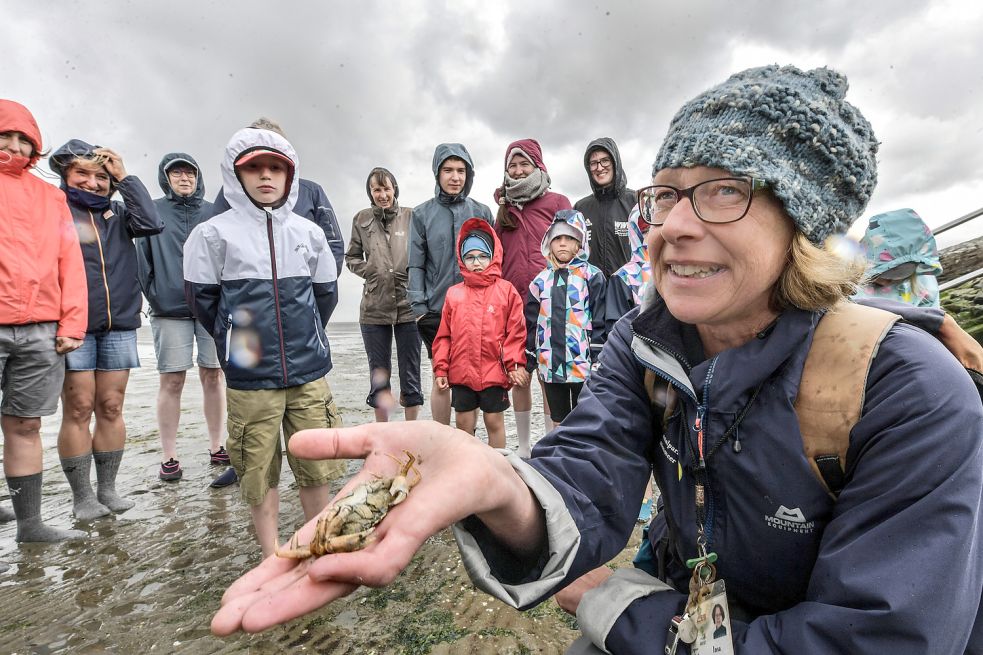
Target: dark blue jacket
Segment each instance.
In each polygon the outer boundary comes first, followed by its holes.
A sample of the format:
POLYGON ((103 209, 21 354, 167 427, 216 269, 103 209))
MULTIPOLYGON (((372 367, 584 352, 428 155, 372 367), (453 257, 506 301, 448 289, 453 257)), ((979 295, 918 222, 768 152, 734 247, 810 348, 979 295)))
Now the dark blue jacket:
POLYGON ((328 286, 337 279, 334 260, 321 228, 291 211, 299 192, 296 154, 287 140, 272 131, 247 128, 235 133, 227 146, 221 174, 233 208, 195 227, 184 246, 184 283, 195 315, 212 335, 229 388, 242 390, 277 389, 300 385, 324 377, 331 369, 330 349, 324 330, 331 296, 328 286), (244 151, 258 148, 276 150, 294 163, 285 204, 274 208, 262 208, 253 203, 239 182, 232 164, 244 151))
POLYGON ((151 314, 159 317, 191 319, 192 315, 185 296, 183 273, 183 253, 184 245, 192 229, 212 216, 212 204, 204 199, 204 181, 197 163, 190 155, 183 153, 168 153, 160 161, 158 179, 165 196, 153 201, 166 229, 158 235, 136 239, 140 288, 148 301, 151 314), (196 189, 192 195, 185 197, 174 194, 164 169, 175 160, 182 160, 199 170, 196 189))
MULTIPOLYGON (((88 291, 88 320, 87 333, 101 333, 113 330, 133 330, 141 326, 140 314, 142 302, 138 281, 137 258, 133 239, 160 233, 165 228, 146 188, 136 176, 130 175, 114 183, 114 190, 121 194, 124 202, 110 201, 107 211, 93 210, 72 200, 74 194, 68 193, 69 205, 79 236, 86 272, 88 291)), ((97 147, 74 138, 51 155, 51 167, 64 176, 67 168, 76 157, 87 157, 97 147)))
POLYGON ((883 341, 869 373, 862 416, 851 432, 845 487, 834 503, 817 480, 806 459, 792 403, 819 314, 790 309, 754 340, 705 360, 696 328, 677 322, 658 299, 644 313, 634 310, 617 323, 601 354, 600 366, 565 422, 536 445, 530 464, 514 463, 545 508, 551 547, 538 561, 517 562, 471 525, 503 598, 527 607, 621 552, 631 534, 650 471, 654 472, 665 506, 652 524, 652 539, 669 535, 660 563, 668 585, 653 579, 634 588, 619 575, 585 596, 577 612, 584 632, 613 653, 662 653, 671 616, 681 613, 691 572, 683 562, 695 556, 694 419, 702 406, 708 456, 707 512, 704 524, 709 550, 718 554, 717 575, 726 581, 736 653, 888 653, 894 655, 979 653, 983 643, 975 632, 983 582, 983 523, 980 519, 983 472, 983 408, 969 375, 935 338, 908 324, 895 324, 883 341), (672 384, 679 401, 663 431, 642 385, 646 368, 672 384), (749 411, 735 434, 723 435, 750 401, 749 411))
MULTIPOLYGON (((294 213, 312 221, 322 229, 335 261, 338 276, 344 267, 345 246, 341 230, 334 210, 324 190, 319 184, 307 179, 300 179, 296 204, 293 209, 294 213)), ((331 295, 327 297, 327 313, 323 320, 328 321, 338 303, 339 291, 336 280, 327 285, 331 295)), ((226 211, 230 208, 224 194, 224 189, 220 188, 213 205, 211 216, 215 216, 226 211)))

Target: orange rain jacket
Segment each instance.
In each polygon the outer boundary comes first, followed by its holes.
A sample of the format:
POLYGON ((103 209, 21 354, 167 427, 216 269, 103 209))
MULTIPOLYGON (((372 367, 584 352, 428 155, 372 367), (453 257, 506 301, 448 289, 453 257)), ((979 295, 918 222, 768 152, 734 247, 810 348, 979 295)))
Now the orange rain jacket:
POLYGON ((57 335, 80 339, 85 337, 88 311, 86 277, 77 233, 63 191, 29 173, 40 157, 42 146, 40 130, 28 109, 16 102, 0 99, 0 132, 18 131, 26 135, 35 145, 35 155, 29 160, 0 151, 0 325, 21 325, 44 322, 58 322, 57 335))

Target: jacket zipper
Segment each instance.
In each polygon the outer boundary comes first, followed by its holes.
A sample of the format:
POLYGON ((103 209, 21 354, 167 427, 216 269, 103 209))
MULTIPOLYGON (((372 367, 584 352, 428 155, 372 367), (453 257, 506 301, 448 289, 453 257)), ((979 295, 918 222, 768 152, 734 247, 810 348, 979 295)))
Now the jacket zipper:
POLYGON ((315 334, 319 344, 322 350, 326 350, 324 342, 321 338, 320 331, 317 318, 317 314, 315 312, 313 315, 313 321, 315 334))
POLYGON ((111 330, 112 326, 112 319, 110 299, 110 292, 108 284, 108 279, 106 270, 104 253, 99 232, 91 210, 89 210, 90 223, 94 231, 99 252, 102 277, 106 298, 107 330, 111 330))
POLYGON ((225 361, 228 363, 230 360, 230 356, 231 342, 233 322, 232 315, 229 313, 228 320, 227 332, 226 336, 225 361))
POLYGON ((278 279, 275 255, 275 245, 273 231, 273 215, 269 210, 265 210, 267 218, 267 232, 270 251, 272 278, 274 295, 275 311, 281 359, 281 371, 284 384, 287 384, 286 356, 280 303, 278 289, 278 279))

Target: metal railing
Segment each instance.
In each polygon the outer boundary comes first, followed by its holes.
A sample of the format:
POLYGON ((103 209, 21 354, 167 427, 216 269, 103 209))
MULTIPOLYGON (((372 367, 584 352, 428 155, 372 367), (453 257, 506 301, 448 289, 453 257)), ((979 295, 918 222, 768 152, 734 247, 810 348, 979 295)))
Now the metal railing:
MULTIPOLYGON (((933 230, 933 235, 938 235, 948 230, 961 225, 977 217, 983 216, 983 208, 980 208, 945 224, 933 230)), ((983 268, 980 268, 940 285, 939 290, 944 291, 983 276, 983 268)))

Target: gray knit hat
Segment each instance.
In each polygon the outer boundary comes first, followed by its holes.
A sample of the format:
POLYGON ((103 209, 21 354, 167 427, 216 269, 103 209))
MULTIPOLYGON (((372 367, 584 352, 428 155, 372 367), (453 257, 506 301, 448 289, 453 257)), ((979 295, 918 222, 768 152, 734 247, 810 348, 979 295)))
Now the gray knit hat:
POLYGON ((774 65, 742 71, 685 104, 674 117, 653 166, 653 175, 663 168, 706 166, 725 169, 733 174, 764 179, 801 232, 819 246, 831 233, 844 233, 863 211, 876 185, 876 155, 879 145, 868 122, 855 107, 844 100, 848 85, 846 77, 826 67, 804 72, 792 66, 779 67, 774 65))

